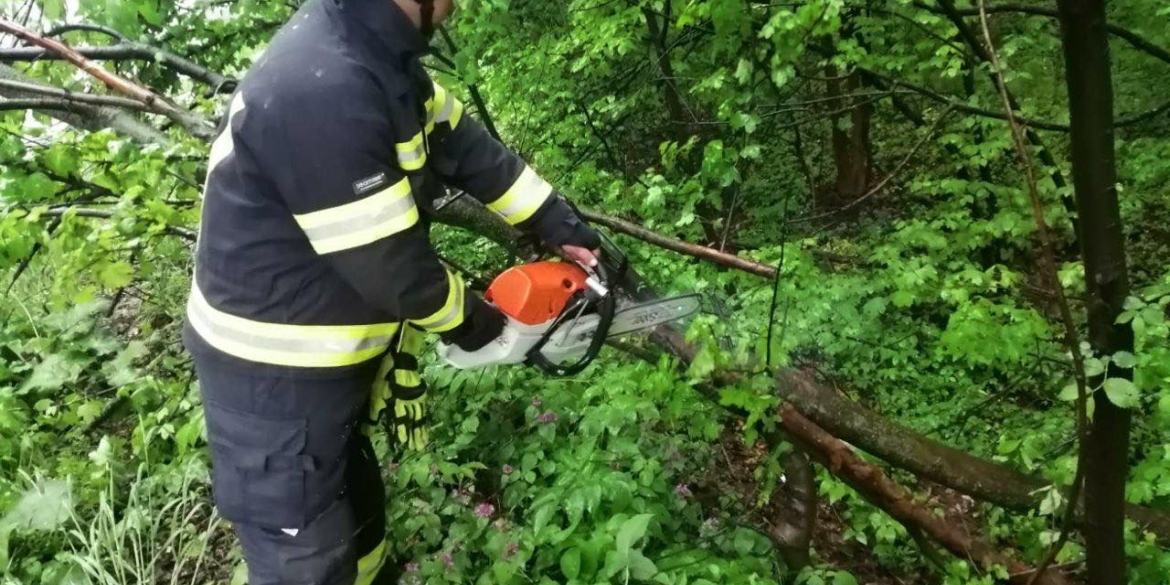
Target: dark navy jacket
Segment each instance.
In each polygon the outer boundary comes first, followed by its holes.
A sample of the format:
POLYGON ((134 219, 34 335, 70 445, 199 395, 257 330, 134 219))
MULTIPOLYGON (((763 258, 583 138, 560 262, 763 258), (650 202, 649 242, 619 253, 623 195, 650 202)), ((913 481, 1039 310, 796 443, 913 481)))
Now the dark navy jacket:
POLYGON ((447 185, 466 191, 513 224, 555 244, 580 225, 574 213, 530 167, 491 137, 482 126, 464 114, 461 102, 430 80, 420 64, 427 42, 402 11, 389 0, 312 0, 286 24, 242 82, 232 100, 225 130, 213 145, 204 200, 194 282, 183 339, 194 354, 224 357, 228 363, 277 369, 282 372, 339 371, 371 360, 383 350, 397 323, 407 322, 436 333, 449 333, 469 324, 468 313, 489 309, 440 263, 427 238, 425 211, 447 185))

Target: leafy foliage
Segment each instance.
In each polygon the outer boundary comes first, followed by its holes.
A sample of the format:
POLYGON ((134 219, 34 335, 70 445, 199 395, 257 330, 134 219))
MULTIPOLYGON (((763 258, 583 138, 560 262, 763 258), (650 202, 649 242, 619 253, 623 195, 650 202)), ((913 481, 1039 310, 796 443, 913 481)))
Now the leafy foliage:
MULTIPOLYGON (((813 370, 843 393, 906 425, 955 447, 1068 485, 1075 465, 1070 356, 1061 347, 1057 310, 1038 276, 1034 222, 1005 123, 980 113, 1001 107, 984 64, 939 5, 901 0, 762 3, 739 0, 572 0, 560 3, 464 0, 433 73, 452 89, 475 85, 503 138, 581 206, 640 221, 647 228, 782 268, 777 283, 667 253, 631 238, 619 237, 639 272, 663 292, 701 291, 709 309, 687 332, 700 351, 686 373, 666 358, 646 363, 611 349, 578 379, 548 380, 516 367, 457 373, 433 363, 426 373, 439 394, 434 451, 402 458, 385 448, 390 539, 411 583, 795 583, 837 585, 902 581, 969 585, 999 582, 961 559, 929 564, 908 530, 827 473, 818 474, 822 525, 811 567, 787 567, 767 529, 773 488, 783 484, 782 446, 762 444, 778 400, 767 375, 748 375, 713 404, 693 391, 719 371, 755 372, 764 361, 813 370), (859 159, 866 189, 892 179, 873 194, 844 192, 841 178, 859 159), (939 100, 961 105, 919 152, 913 146, 945 107, 939 100), (747 413, 735 421, 721 406, 747 413)), ((243 582, 229 531, 207 510, 203 424, 189 364, 177 339, 190 273, 190 243, 177 231, 196 227, 206 145, 146 114, 162 139, 146 145, 117 130, 68 126, 44 112, 0 112, 0 286, 10 288, 0 311, 0 554, 7 583, 81 583, 230 582, 243 582), (130 559, 127 542, 185 569, 130 559)), ((1170 509, 1170 231, 1170 144, 1165 113, 1118 129, 1118 168, 1134 292, 1120 321, 1133 326, 1134 352, 1089 357, 1087 373, 1106 376, 1096 391, 1137 414, 1127 495, 1132 503, 1170 509)), ((0 6, 4 16, 34 15, 34 26, 90 21, 228 76, 241 76, 297 2, 40 1, 0 6)), ((1000 56, 1023 118, 1068 124, 1056 21, 1008 12, 991 15, 1000 56)), ((958 516, 992 541, 1036 563, 1055 539, 1065 501, 1055 489, 1028 515, 955 499, 923 482, 935 509, 958 516)), ((1081 298, 1084 278, 1073 223, 1066 133, 1043 131, 1033 145, 1045 215, 1059 237, 1061 283, 1071 298, 1081 298)), ((1165 62, 1113 37, 1118 118, 1155 109, 1165 97, 1165 62)), ((211 119, 223 113, 226 101, 200 82, 157 61, 125 60, 106 65, 211 119)), ((1110 20, 1161 47, 1170 47, 1170 13, 1150 1, 1110 6, 1110 20)), ((512 261, 502 250, 441 227, 434 240, 459 265, 488 275, 512 261)), ((1129 531, 1131 583, 1162 584, 1170 557, 1151 537, 1129 531)), ((42 60, 16 67, 42 83, 96 93, 101 89, 68 65, 42 60)), ((76 46, 116 43, 103 33, 79 31, 64 37, 76 46)), ((1075 564, 1084 554, 1075 541, 1058 560, 1075 564)))

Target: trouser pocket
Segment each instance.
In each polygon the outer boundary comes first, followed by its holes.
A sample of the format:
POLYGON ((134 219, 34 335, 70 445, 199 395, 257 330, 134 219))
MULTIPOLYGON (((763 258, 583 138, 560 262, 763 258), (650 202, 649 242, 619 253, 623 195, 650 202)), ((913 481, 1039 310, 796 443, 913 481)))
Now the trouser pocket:
POLYGON ((205 401, 204 406, 209 442, 211 448, 213 496, 221 515, 233 522, 245 523, 274 529, 303 528, 307 520, 306 484, 307 474, 317 468, 314 458, 304 453, 307 435, 307 421, 303 419, 273 419, 242 412, 205 401))

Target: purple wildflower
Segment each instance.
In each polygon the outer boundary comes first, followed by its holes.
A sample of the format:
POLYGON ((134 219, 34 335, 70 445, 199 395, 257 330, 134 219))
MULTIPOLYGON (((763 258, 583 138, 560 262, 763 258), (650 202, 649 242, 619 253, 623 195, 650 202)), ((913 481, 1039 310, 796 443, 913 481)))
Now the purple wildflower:
POLYGON ((514 468, 510 465, 504 465, 502 469, 503 474, 508 475, 510 475, 514 470, 514 468))
POLYGON ((475 512, 476 516, 480 518, 490 518, 494 514, 495 510, 494 506, 489 503, 485 502, 480 504, 476 507, 475 512))
POLYGON ((684 483, 679 483, 674 487, 674 492, 679 498, 687 499, 693 496, 693 494, 688 484, 684 483))
POLYGON ((534 397, 532 400, 532 406, 536 408, 540 408, 541 407, 543 403, 542 399, 538 397, 534 397))
POLYGON ((441 557, 441 561, 445 567, 449 569, 452 568, 454 563, 452 554, 449 552, 445 552, 441 557))
POLYGON ((548 411, 543 413, 537 417, 537 422, 540 424, 550 424, 556 422, 558 419, 558 415, 554 412, 548 411))
POLYGON ((509 543, 504 552, 503 555, 504 560, 508 560, 512 558, 518 551, 519 547, 518 543, 512 542, 514 543, 509 543))
POLYGON ((407 573, 417 573, 420 569, 420 565, 414 562, 406 563, 405 569, 407 573))

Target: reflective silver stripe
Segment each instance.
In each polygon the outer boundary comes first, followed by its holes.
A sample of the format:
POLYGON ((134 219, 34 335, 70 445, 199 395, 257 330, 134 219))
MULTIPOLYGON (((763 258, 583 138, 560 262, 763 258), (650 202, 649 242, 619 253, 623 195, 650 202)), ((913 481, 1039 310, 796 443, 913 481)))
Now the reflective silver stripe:
POLYGON ((234 151, 234 139, 232 129, 232 122, 235 116, 246 108, 242 92, 238 92, 233 98, 229 108, 228 121, 224 129, 214 141, 211 148, 208 163, 208 170, 206 175, 209 179, 216 167, 234 151))
POLYGON ((435 118, 436 123, 446 122, 450 120, 455 107, 456 99, 448 93, 443 105, 435 118))
POLYGON ((221 351, 251 361, 298 367, 332 367, 356 364, 377 356, 389 345, 398 327, 395 323, 346 326, 298 326, 251 321, 216 310, 208 304, 197 286, 193 286, 187 305, 188 321, 204 340, 221 351))
POLYGON ((404 170, 411 171, 420 169, 425 164, 426 158, 426 147, 422 132, 410 141, 405 143, 399 143, 396 145, 398 161, 404 170))
POLYGON ((435 95, 434 93, 435 107, 439 110, 433 114, 433 122, 438 123, 449 122, 452 129, 456 128, 462 115, 463 107, 460 101, 450 92, 435 82, 434 87, 435 95))
POLYGON ((393 220, 405 215, 416 207, 413 197, 404 197, 395 200, 371 215, 365 215, 343 219, 335 222, 304 230, 305 234, 312 240, 317 241, 351 233, 357 231, 374 227, 382 223, 393 220))
POLYGON ((295 220, 305 233, 314 249, 321 255, 362 246, 403 231, 417 224, 419 217, 418 211, 410 191, 409 179, 403 178, 397 183, 369 197, 339 206, 310 213, 294 215, 295 220))

